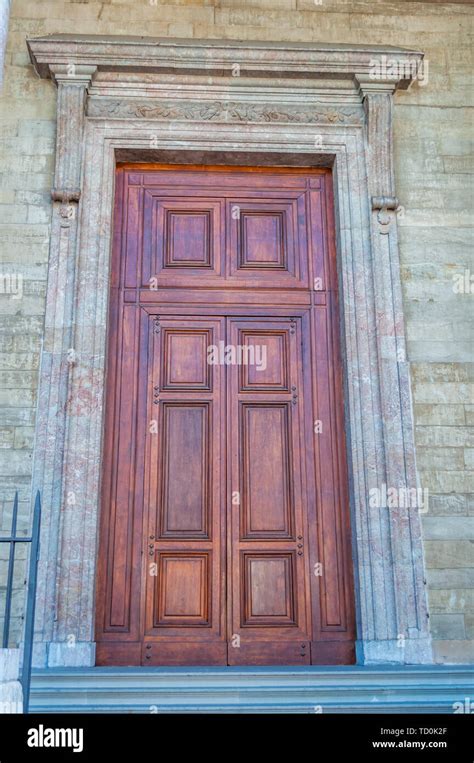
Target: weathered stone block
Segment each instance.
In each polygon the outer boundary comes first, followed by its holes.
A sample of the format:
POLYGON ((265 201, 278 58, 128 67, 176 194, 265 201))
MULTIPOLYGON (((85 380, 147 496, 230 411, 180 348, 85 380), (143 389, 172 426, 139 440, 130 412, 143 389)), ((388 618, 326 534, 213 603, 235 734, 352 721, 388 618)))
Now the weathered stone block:
MULTIPOLYGON (((422 453, 423 451, 432 453, 436 450, 446 454, 451 449, 461 449, 474 443, 474 431, 468 427, 458 427, 454 425, 448 426, 437 425, 432 427, 424 426, 417 426, 416 431, 416 439, 418 447, 418 452, 422 453)), ((433 418, 437 411, 433 410, 433 418)))
POLYGON ((417 451, 417 461, 419 470, 426 470, 439 469, 448 470, 452 469, 456 470, 463 469, 464 465, 464 450, 460 447, 424 447, 418 446, 417 451))
POLYGON ((0 448, 9 448, 13 447, 14 437, 14 428, 2 428, 0 431, 0 448))
POLYGON ((467 613, 464 615, 465 627, 465 634, 466 638, 470 639, 474 639, 474 613, 467 613))
POLYGON ((425 553, 426 563, 428 568, 435 568, 452 569, 459 568, 474 567, 474 541, 459 540, 457 541, 425 541, 425 553))
POLYGON ((470 539, 474 540, 474 517, 456 517, 436 516, 438 517, 422 516, 423 535, 426 540, 466 540, 470 539))
POLYGON ((468 610, 474 611, 474 591, 471 589, 456 589, 454 590, 431 590, 429 594, 430 610, 432 614, 437 613, 463 613, 468 610))
POLYGON ((457 493, 459 494, 440 494, 442 495, 432 494, 429 495, 429 514, 439 516, 449 516, 458 515, 467 516, 469 513, 469 500, 467 494, 457 493))
POLYGON ((465 448, 464 451, 464 461, 466 469, 473 470, 474 470, 474 448, 465 448))
POLYGON ((424 382, 463 382, 473 380, 474 374, 474 364, 462 363, 412 363, 410 367, 412 379, 414 383, 419 381, 424 382))
POLYGON ((434 404, 421 404, 415 403, 414 408, 414 414, 416 426, 417 437, 424 436, 421 425, 432 425, 439 426, 443 425, 450 426, 463 425, 466 423, 465 416, 465 407, 461 404, 446 405, 434 404))
POLYGON ((429 589, 467 589, 474 588, 474 567, 469 568, 451 569, 441 569, 427 568, 427 579, 429 589))
POLYGON ((435 640, 433 643, 433 650, 434 658, 436 663, 451 664, 466 663, 470 663, 474 662, 474 640, 435 640))
POLYGON ((464 406, 465 414, 465 420, 467 425, 469 426, 473 426, 474 424, 474 405, 469 404, 464 406))
POLYGON ((466 635, 464 621, 464 615, 438 614, 433 614, 431 617, 432 634, 434 639, 465 639, 466 635))
POLYGON ((422 470, 421 475, 423 486, 436 493, 454 493, 458 492, 465 493, 469 493, 474 492, 474 473, 465 471, 434 471, 422 470))
POLYGON ((14 431, 14 449, 28 449, 32 450, 34 443, 34 427, 16 427, 14 431))

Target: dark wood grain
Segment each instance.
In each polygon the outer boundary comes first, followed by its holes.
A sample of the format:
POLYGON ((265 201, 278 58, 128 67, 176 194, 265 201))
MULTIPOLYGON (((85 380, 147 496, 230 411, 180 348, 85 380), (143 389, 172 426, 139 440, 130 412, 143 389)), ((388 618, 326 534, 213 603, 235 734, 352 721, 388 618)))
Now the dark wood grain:
POLYGON ((117 167, 113 250, 112 254, 96 619, 97 665, 342 664, 354 662, 354 606, 343 399, 343 381, 338 321, 338 291, 331 178, 330 171, 276 168, 181 167, 136 164, 117 167), (250 363, 208 364, 208 347, 221 344, 257 354, 250 363), (321 431, 315 432, 314 421, 321 421, 321 431))

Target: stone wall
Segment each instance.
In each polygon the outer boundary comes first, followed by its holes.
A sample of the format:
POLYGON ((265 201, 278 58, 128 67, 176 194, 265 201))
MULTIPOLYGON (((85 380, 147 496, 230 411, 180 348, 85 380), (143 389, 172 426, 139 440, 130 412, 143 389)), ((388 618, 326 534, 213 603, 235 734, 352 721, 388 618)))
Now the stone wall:
MULTIPOLYGON (((468 427, 473 415, 471 329, 467 323, 472 310, 470 213, 472 161, 469 157, 469 92, 471 8, 465 4, 362 2, 295 0, 203 0, 95 2, 55 0, 34 4, 29 0, 16 0, 12 4, 1 115, 0 247, 2 259, 0 291, 0 405, 3 413, 0 434, 0 493, 3 509, 1 529, 8 530, 14 489, 19 486, 23 524, 28 514, 36 390, 44 308, 54 148, 55 88, 50 82, 37 79, 27 57, 25 38, 52 33, 70 33, 300 41, 395 45, 424 50, 429 65, 427 85, 415 84, 409 93, 397 93, 394 124, 396 188, 400 200, 399 225, 409 356, 412 366, 418 460, 423 486, 430 490, 429 510, 423 517, 427 573, 436 660, 450 662, 473 660, 474 521, 468 498, 472 487, 472 453, 468 427)), ((18 627, 21 610, 21 587, 15 614, 18 627)))
POLYGON ((20 649, 4 649, 0 648, 0 714, 23 713, 23 698, 22 687, 20 681, 20 649))

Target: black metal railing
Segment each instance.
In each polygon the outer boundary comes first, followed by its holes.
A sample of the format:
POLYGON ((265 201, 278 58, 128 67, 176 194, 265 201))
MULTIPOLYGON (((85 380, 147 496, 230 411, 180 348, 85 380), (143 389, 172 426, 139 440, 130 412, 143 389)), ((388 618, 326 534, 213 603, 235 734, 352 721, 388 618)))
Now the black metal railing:
POLYGON ((14 572, 16 545, 20 543, 27 543, 31 544, 30 550, 29 567, 27 579, 27 592, 25 616, 23 647, 23 655, 20 681, 23 693, 23 712, 28 713, 30 689, 33 646, 37 572, 37 567, 39 555, 39 541, 41 514, 41 502, 39 490, 37 491, 34 505, 31 537, 17 536, 18 502, 18 492, 15 493, 10 536, 4 537, 0 536, 0 543, 10 543, 7 573, 5 611, 2 644, 3 648, 8 648, 9 642, 12 598, 13 594, 14 572))

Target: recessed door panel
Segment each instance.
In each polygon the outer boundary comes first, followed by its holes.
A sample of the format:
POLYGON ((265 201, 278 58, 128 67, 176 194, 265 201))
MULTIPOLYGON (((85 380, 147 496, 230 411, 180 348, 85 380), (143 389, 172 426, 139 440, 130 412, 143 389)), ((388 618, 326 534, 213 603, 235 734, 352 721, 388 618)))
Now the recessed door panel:
POLYGON ((164 402, 162 406, 162 442, 160 468, 161 495, 157 499, 159 515, 159 537, 209 537, 211 509, 210 496, 210 479, 212 466, 210 441, 212 437, 211 424, 211 403, 178 403, 164 402))
POLYGON ((263 328, 259 330, 241 330, 239 336, 239 344, 242 348, 242 356, 245 361, 241 366, 241 374, 240 391, 274 391, 289 392, 289 370, 288 366, 289 354, 289 335, 288 330, 282 330, 267 328, 263 328))
POLYGON ((294 288, 308 285, 307 249, 306 226, 301 224, 304 219, 305 207, 305 194, 282 192, 280 199, 270 196, 234 196, 227 200, 227 215, 229 234, 228 278, 232 281, 242 281, 254 286, 294 288))
POLYGON ((239 406, 238 412, 240 428, 239 449, 242 455, 241 496, 242 538, 261 537, 291 537, 294 524, 294 499, 291 463, 289 422, 290 412, 288 403, 244 403, 239 406))
POLYGON ((173 327, 163 329, 163 344, 161 354, 161 369, 162 389, 167 391, 176 390, 202 390, 211 391, 212 375, 212 368, 207 362, 207 349, 213 342, 212 330, 173 327))
POLYGON ((210 623, 211 579, 210 580, 211 565, 210 552, 159 552, 157 556, 157 584, 155 588, 155 595, 153 615, 153 626, 158 628, 162 626, 184 627, 209 627, 210 623))
POLYGON ((241 558, 241 563, 243 578, 241 624, 243 628, 247 626, 259 627, 294 626, 297 621, 297 604, 295 596, 295 563, 294 552, 286 553, 262 552, 258 553, 243 551, 241 558))

